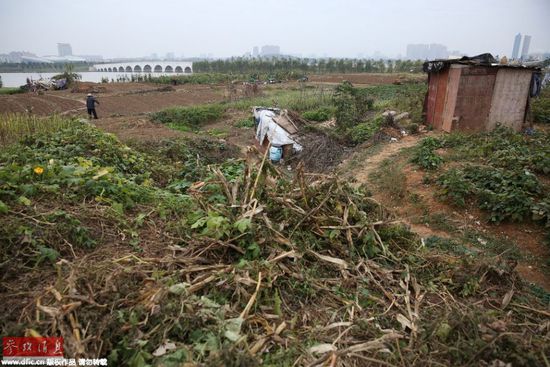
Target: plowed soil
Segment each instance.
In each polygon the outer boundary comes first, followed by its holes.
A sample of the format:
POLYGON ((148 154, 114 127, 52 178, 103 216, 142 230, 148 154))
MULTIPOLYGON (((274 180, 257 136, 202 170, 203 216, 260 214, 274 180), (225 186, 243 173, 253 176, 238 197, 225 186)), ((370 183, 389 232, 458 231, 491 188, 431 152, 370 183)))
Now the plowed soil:
POLYGON ((94 94, 100 103, 96 109, 99 116, 103 117, 137 115, 150 112, 154 112, 169 107, 210 103, 224 100, 224 86, 211 86, 193 85, 179 86, 169 91, 159 91, 159 86, 135 83, 130 83, 91 85, 94 83, 83 83, 77 88, 78 92, 73 93, 69 90, 61 91, 47 91, 41 94, 28 93, 4 96, 0 96, 0 113, 21 113, 29 111, 38 115, 49 115, 55 113, 67 113, 86 116, 85 101, 88 91, 97 90, 94 94))
POLYGON ((40 95, 28 93, 26 94, 21 94, 5 96, 0 96, 0 113, 14 113, 31 112, 40 115, 47 115, 55 113, 62 113, 71 110, 85 107, 84 102, 72 98, 68 98, 60 94, 46 94, 40 95))
POLYGON ((313 75, 309 77, 309 81, 313 82, 332 83, 340 83, 345 80, 349 81, 354 84, 365 84, 376 85, 397 83, 401 83, 409 81, 422 81, 427 78, 422 74, 415 75, 409 74, 383 74, 361 73, 359 74, 335 74, 313 75))

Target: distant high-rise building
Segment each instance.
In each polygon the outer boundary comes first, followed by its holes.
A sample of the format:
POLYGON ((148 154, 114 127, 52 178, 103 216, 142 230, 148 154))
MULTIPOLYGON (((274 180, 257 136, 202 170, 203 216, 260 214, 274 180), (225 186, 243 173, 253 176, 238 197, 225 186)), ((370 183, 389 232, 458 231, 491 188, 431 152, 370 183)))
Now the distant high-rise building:
POLYGON ((58 56, 62 57, 65 56, 71 56, 72 54, 72 48, 70 44, 68 43, 59 43, 57 44, 58 50, 58 56))
POLYGON ((517 59, 519 55, 519 52, 521 41, 522 36, 521 33, 519 33, 515 36, 514 41, 512 56, 512 59, 517 59))
POLYGON ((174 54, 173 52, 169 52, 167 53, 166 54, 165 59, 168 60, 174 60, 175 56, 174 58, 174 54))
POLYGON ((427 47, 429 46, 422 44, 409 44, 407 45, 406 54, 407 58, 413 60, 418 60, 425 59, 426 57, 427 51, 427 47))
POLYGON ((276 45, 263 45, 261 49, 261 55, 264 56, 276 56, 280 55, 280 47, 276 45))
POLYGON ((444 59, 448 57, 449 53, 446 46, 439 44, 408 44, 407 47, 407 59, 415 60, 438 59, 444 59))
POLYGON ((522 60, 526 60, 528 57, 529 50, 531 38, 531 36, 527 35, 525 35, 523 41, 523 45, 521 54, 521 58, 522 60))
POLYGON ((259 48, 258 46, 254 46, 253 48, 252 55, 254 57, 258 57, 259 55, 259 48))
POLYGON ((449 54, 446 46, 439 44, 430 44, 429 49, 428 55, 427 59, 447 59, 449 54))

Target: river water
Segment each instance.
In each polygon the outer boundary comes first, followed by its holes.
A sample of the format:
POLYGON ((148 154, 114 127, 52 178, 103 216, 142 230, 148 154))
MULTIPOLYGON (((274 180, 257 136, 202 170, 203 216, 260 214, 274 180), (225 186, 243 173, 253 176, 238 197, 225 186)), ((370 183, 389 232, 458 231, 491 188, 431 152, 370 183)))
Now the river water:
MULTIPOLYGON (((0 76, 3 83, 3 87, 17 87, 26 84, 26 79, 29 78, 33 80, 48 79, 60 73, 39 73, 29 72, 27 73, 0 73, 0 76)), ((110 80, 112 79, 117 80, 117 78, 124 77, 131 78, 132 75, 146 75, 143 73, 130 73, 108 72, 78 72, 82 77, 82 81, 93 82, 99 83, 104 76, 110 80)), ((162 73, 156 73, 146 73, 151 75, 154 77, 164 75, 188 75, 190 74, 162 73)))

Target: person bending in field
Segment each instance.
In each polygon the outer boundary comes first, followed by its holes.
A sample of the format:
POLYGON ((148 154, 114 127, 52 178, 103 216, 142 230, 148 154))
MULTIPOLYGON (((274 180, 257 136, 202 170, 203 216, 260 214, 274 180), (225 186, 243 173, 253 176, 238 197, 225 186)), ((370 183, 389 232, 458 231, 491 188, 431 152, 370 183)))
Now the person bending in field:
POLYGON ((98 119, 97 114, 95 109, 95 105, 97 102, 98 106, 100 104, 94 96, 90 93, 87 96, 86 104, 87 106, 87 110, 90 120, 92 117, 92 113, 94 119, 98 119))

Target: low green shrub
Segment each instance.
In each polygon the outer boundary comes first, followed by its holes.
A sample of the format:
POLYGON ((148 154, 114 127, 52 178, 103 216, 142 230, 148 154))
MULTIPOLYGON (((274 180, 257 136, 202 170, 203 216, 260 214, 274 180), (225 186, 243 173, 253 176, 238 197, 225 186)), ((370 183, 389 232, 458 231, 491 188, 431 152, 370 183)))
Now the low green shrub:
POLYGON ((12 95, 16 94, 25 93, 26 92, 25 88, 18 87, 16 88, 1 88, 0 86, 0 95, 12 95))
POLYGON ((366 113, 373 108, 374 103, 374 99, 371 98, 367 89, 355 88, 350 82, 345 81, 336 87, 333 97, 333 103, 336 109, 335 110, 336 124, 341 129, 349 129, 365 118, 366 113))
POLYGON ((223 115, 225 108, 218 104, 208 104, 210 105, 205 105, 185 107, 176 107, 170 108, 157 112, 151 114, 150 116, 152 121, 167 124, 171 124, 187 126, 194 128, 196 128, 202 125, 219 120, 223 115))
POLYGON ((217 84, 229 82, 234 79, 234 76, 230 74, 204 73, 195 73, 197 74, 181 75, 163 75, 161 76, 148 78, 146 81, 149 82, 163 84, 181 85, 182 84, 217 84))
MULTIPOLYGON (((531 210, 533 220, 538 221, 545 225, 545 227, 550 228, 550 194, 547 194, 543 199, 536 203, 532 205, 531 210)), ((550 232, 549 237, 550 239, 550 232)))
POLYGON ((428 137, 423 139, 420 143, 415 149, 412 157, 411 162, 416 164, 425 169, 429 170, 433 170, 439 168, 443 162, 443 158, 436 153, 435 150, 440 148, 442 145, 440 141, 432 137, 428 137))
POLYGON ((541 174, 550 174, 550 133, 543 130, 537 130, 531 135, 519 133, 507 128, 500 127, 491 132, 469 135, 457 133, 447 135, 441 139, 443 147, 450 149, 450 159, 458 161, 470 160, 479 162, 481 161, 492 166, 515 170, 522 168, 541 174))
POLYGON ((329 120, 333 115, 334 114, 334 110, 330 108, 326 107, 323 107, 318 109, 309 111, 302 113, 302 117, 307 120, 320 122, 329 120))
POLYGON ((244 119, 240 120, 235 123, 235 126, 239 128, 251 128, 255 127, 255 122, 253 118, 247 118, 249 119, 244 119))
POLYGON ((534 121, 541 123, 550 123, 550 88, 546 87, 541 93, 539 97, 533 99, 531 105, 531 109, 534 121))
POLYGON ((527 171, 521 170, 512 171, 488 166, 468 165, 462 170, 454 168, 438 176, 437 183, 440 187, 439 196, 457 206, 464 206, 468 197, 476 198, 480 209, 489 212, 491 222, 499 223, 506 220, 517 221, 524 221, 531 218, 538 221, 549 223, 550 202, 547 198, 539 200, 543 188, 536 176, 527 171))
POLYGON ((531 206, 534 204, 536 196, 541 193, 541 186, 536 176, 526 171, 512 171, 501 169, 482 166, 467 166, 464 171, 464 177, 474 185, 480 208, 490 213, 490 221, 499 223, 505 220, 522 221, 531 218, 531 206))
POLYGON ((464 173, 457 169, 451 169, 438 177, 436 182, 441 188, 438 193, 439 197, 457 206, 461 207, 465 206, 467 197, 472 193, 472 184, 464 177, 464 173))
POLYGON ((351 141, 355 144, 359 144, 368 140, 372 138, 374 135, 380 128, 384 120, 382 116, 377 117, 365 122, 357 124, 348 130, 348 134, 351 141))

